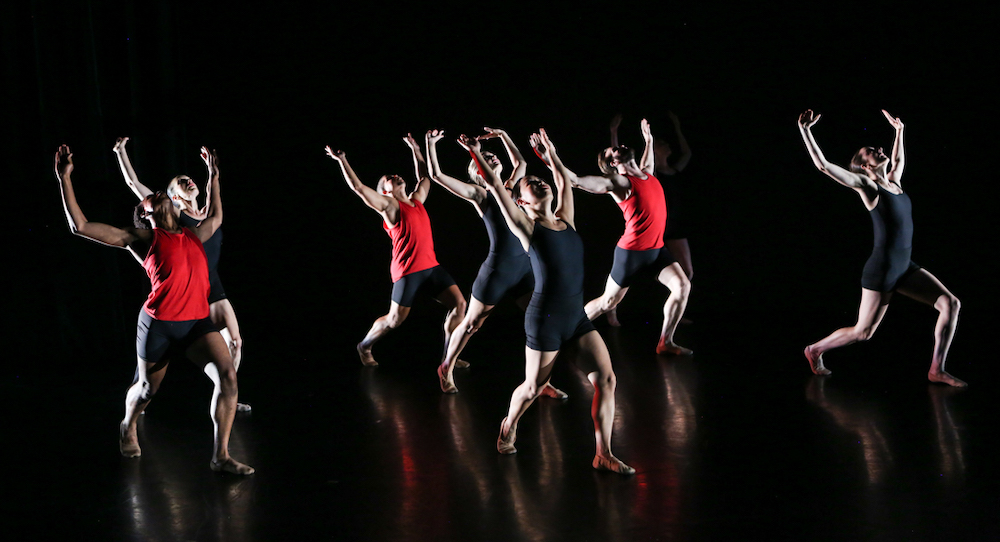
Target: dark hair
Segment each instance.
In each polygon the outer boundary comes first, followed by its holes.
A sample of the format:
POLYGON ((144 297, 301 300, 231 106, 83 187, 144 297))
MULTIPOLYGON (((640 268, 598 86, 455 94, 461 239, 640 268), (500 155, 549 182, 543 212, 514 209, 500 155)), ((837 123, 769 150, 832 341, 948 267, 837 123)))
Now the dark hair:
POLYGON ((133 212, 133 223, 136 229, 145 229, 147 230, 152 229, 152 225, 147 216, 147 214, 144 208, 145 199, 135 206, 133 212))
POLYGON ((868 149, 868 147, 863 147, 857 151, 851 159, 849 167, 850 171, 859 174, 863 174, 865 170, 863 166, 867 163, 862 156, 862 152, 868 149))
POLYGON ((626 147, 609 147, 598 153, 598 165, 601 171, 605 174, 611 174, 616 172, 618 170, 610 165, 610 157, 605 154, 610 150, 613 152, 616 149, 625 149, 619 160, 620 163, 626 163, 635 159, 635 152, 633 149, 626 147))

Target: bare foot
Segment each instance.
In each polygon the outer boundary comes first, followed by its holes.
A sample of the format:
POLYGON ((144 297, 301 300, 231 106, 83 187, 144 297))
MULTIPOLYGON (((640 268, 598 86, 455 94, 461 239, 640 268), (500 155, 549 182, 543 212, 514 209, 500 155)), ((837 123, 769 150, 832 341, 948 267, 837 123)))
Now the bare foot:
POLYGON ((220 462, 216 460, 211 461, 210 466, 213 471, 218 472, 227 472, 239 475, 249 475, 254 474, 255 470, 253 467, 239 462, 230 457, 220 462))
POLYGON ((237 412, 250 412, 252 409, 251 405, 250 405, 246 403, 239 403, 238 401, 237 406, 237 412))
POLYGON ((567 393, 552 386, 551 383, 546 383, 540 391, 539 394, 542 396, 563 400, 568 398, 569 396, 567 393))
POLYGON ((606 317, 609 325, 613 327, 621 327, 621 324, 617 317, 617 314, 615 310, 613 310, 606 313, 606 317))
POLYGON ((458 392, 457 386, 454 383, 452 375, 446 375, 443 366, 439 365, 437 369, 437 373, 439 377, 439 382, 442 392, 448 394, 453 394, 458 392))
POLYGON ((826 376, 832 374, 832 372, 824 366, 822 354, 817 356, 813 354, 812 347, 809 346, 804 349, 804 354, 809 362, 812 372, 817 375, 826 376))
POLYGON ((516 430, 512 428, 505 437, 503 428, 507 418, 505 417, 501 424, 501 430, 497 440, 497 451, 501 454, 508 455, 516 453, 516 448, 513 446, 516 439, 516 430))
POLYGON ((377 367, 378 363, 374 359, 371 353, 370 349, 364 350, 360 342, 357 346, 357 351, 359 355, 362 364, 368 367, 377 367))
POLYGON ((604 457, 597 455, 594 459, 592 464, 594 469, 601 470, 605 470, 625 475, 630 475, 635 473, 635 469, 627 465, 612 455, 608 457, 604 457))
POLYGON ((459 359, 455 361, 455 368, 460 369, 465 369, 470 367, 470 363, 466 361, 459 359))
POLYGON ((941 383, 960 388, 969 386, 968 384, 962 380, 955 377, 944 371, 941 371, 937 373, 928 372, 928 379, 932 382, 941 383))
POLYGON ((138 443, 137 435, 135 427, 129 429, 127 422, 123 421, 120 425, 119 443, 122 456, 129 458, 141 457, 141 449, 138 443))
POLYGON ((661 341, 657 346, 656 351, 657 354, 666 355, 671 355, 680 356, 693 354, 692 350, 680 346, 672 342, 661 341))

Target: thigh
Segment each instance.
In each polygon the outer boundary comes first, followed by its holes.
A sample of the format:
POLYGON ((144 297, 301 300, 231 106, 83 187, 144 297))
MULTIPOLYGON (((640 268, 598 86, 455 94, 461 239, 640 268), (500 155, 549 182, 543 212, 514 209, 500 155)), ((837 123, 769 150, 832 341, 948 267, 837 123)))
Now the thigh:
POLYGON ((906 276, 897 286, 897 291, 901 294, 918 301, 933 306, 941 296, 953 297, 953 294, 931 273, 922 268, 906 276))
POLYGON ((881 322, 884 317, 893 294, 890 292, 881 292, 863 288, 858 314, 857 327, 870 327, 873 331, 881 322))
POLYGON ((453 309, 465 303, 464 298, 459 288, 454 283, 437 294, 434 299, 449 309, 453 309))
POLYGON ((602 376, 613 372, 610 355, 606 345, 598 331, 591 331, 567 343, 563 354, 580 370, 586 374, 597 373, 602 376))
POLYGON ((525 346, 525 382, 533 381, 539 387, 548 381, 555 361, 560 351, 541 351, 525 346))
POLYGON ((687 277, 679 263, 674 262, 661 269, 661 270, 657 276, 657 280, 672 290, 687 282, 687 277))
POLYGON ((186 352, 188 358, 198 365, 203 366, 210 364, 215 365, 220 371, 220 373, 229 368, 233 368, 233 363, 228 346, 219 332, 214 331, 203 335, 193 340, 186 352))

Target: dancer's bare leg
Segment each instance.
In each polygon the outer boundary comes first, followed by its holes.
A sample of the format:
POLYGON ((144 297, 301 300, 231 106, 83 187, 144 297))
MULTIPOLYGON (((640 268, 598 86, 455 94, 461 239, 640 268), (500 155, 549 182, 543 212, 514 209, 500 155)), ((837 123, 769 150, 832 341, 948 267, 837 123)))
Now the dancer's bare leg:
POLYGON ((825 367, 822 356, 826 351, 860 341, 867 341, 872 336, 884 317, 892 296, 892 292, 880 292, 863 288, 859 308, 857 323, 853 326, 838 329, 825 338, 805 348, 804 353, 814 374, 821 375, 828 375, 832 372, 825 367))
POLYGON ((897 290, 901 294, 934 307, 939 313, 934 332, 935 341, 931 364, 928 374, 928 379, 933 382, 942 383, 957 387, 966 387, 967 383, 951 375, 945 371, 945 361, 957 326, 960 309, 960 301, 933 275, 924 269, 920 269, 909 276, 899 285, 897 290))
MULTIPOLYGON (((693 279, 693 265, 690 248, 688 241, 685 237, 684 239, 665 239, 665 245, 669 251, 674 257, 683 270, 689 281, 693 279)), ((691 324, 690 320, 682 315, 679 322, 682 324, 691 324)))
POLYGON ((454 382, 453 373, 460 354, 473 334, 479 329, 492 312, 494 305, 486 305, 473 296, 470 301, 464 318, 452 333, 450 339, 447 343, 446 355, 437 370, 441 388, 444 393, 457 393, 458 390, 454 382))
POLYGON ((564 355, 573 362, 576 367, 585 373, 595 389, 592 407, 592 415, 595 431, 596 451, 593 463, 594 469, 607 470, 623 474, 633 474, 635 470, 615 457, 610 449, 615 412, 615 400, 616 378, 612 368, 610 356, 606 345, 598 332, 592 331, 578 338, 573 344, 567 344, 563 351, 564 355))
POLYGON ((393 329, 397 328, 406 318, 410 311, 410 307, 405 307, 400 305, 394 301, 391 301, 389 312, 376 320, 362 341, 357 346, 357 350, 362 363, 366 366, 373 367, 377 366, 378 364, 373 357, 371 351, 372 347, 380 338, 393 329))
POLYGON ((238 462, 230 456, 228 446, 236 409, 238 390, 236 371, 227 345, 221 335, 213 332, 200 337, 189 348, 187 354, 196 363, 203 365, 203 370, 215 385, 211 405, 210 412, 215 430, 213 456, 210 466, 214 471, 223 471, 241 475, 254 474, 254 469, 248 465, 238 462))
POLYGON ((214 325, 218 328, 220 332, 224 329, 228 330, 229 337, 227 340, 235 368, 238 372, 241 363, 243 342, 241 337, 239 324, 232 306, 228 298, 224 298, 215 302, 210 305, 210 317, 214 325))
POLYGON ((585 311, 589 320, 593 321, 601 315, 610 312, 621 302, 628 290, 628 287, 620 287, 610 275, 607 279, 604 293, 601 296, 590 301, 585 306, 585 311))
POLYGON ((440 303, 445 306, 448 310, 443 323, 443 338, 444 342, 442 356, 442 362, 447 354, 452 335, 465 318, 467 303, 459 288, 455 285, 452 285, 438 294, 435 299, 440 303))
POLYGON ((539 395, 539 391, 549 379, 554 362, 559 351, 538 351, 525 346, 525 381, 515 389, 512 395, 507 416, 502 422, 500 433, 497 442, 497 450, 502 454, 512 454, 516 452, 515 444, 517 424, 521 416, 539 395))
MULTIPOLYGON (((234 341, 227 328, 222 326, 219 331, 227 345, 231 355, 234 353, 234 341)), ((253 409, 248 403, 237 402, 237 412, 249 412, 253 409)), ((234 367, 238 372, 239 366, 234 358, 234 367)))
POLYGON ((121 454, 126 457, 140 457, 141 451, 137 437, 137 420, 157 391, 164 377, 169 362, 165 359, 155 364, 146 362, 137 356, 137 380, 127 391, 125 399, 125 414, 119 428, 119 441, 121 454))
POLYGON ((688 355, 693 351, 678 345, 674 342, 674 333, 686 307, 690 292, 691 284, 680 265, 676 262, 662 269, 656 279, 669 289, 670 293, 664 305, 664 318, 659 341, 656 350, 657 354, 688 355))

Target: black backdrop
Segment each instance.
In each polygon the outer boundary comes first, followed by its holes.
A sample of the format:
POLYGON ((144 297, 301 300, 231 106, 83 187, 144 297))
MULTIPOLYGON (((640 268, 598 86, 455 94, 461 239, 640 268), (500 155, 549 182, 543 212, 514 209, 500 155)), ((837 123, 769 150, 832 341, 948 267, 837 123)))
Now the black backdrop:
MULTIPOLYGON (((127 225, 134 199, 122 182, 110 147, 124 134, 140 179, 155 188, 181 172, 204 178, 197 147, 215 147, 222 158, 226 243, 220 272, 244 326, 249 353, 266 341, 284 344, 284 363, 336 372, 340 364, 355 363, 352 346, 388 304, 388 242, 377 217, 350 193, 322 146, 343 148, 364 180, 395 171, 412 180, 410 158, 400 136, 443 127, 449 134, 478 133, 483 125, 505 127, 526 152, 529 131, 546 126, 571 169, 593 173, 595 153, 607 143, 607 122, 616 111, 625 115, 621 139, 639 144, 638 119, 648 116, 656 133, 669 134, 668 109, 678 113, 695 154, 689 171, 695 269, 693 315, 742 314, 767 342, 789 342, 795 350, 854 317, 860 270, 871 244, 871 224, 856 196, 814 170, 799 139, 795 116, 808 107, 825 114, 814 132, 830 159, 843 164, 860 145, 891 146, 893 132, 878 111, 885 107, 908 125, 905 187, 915 201, 915 259, 942 279, 965 303, 955 352, 987 341, 993 322, 993 233, 996 47, 987 24, 996 12, 874 12, 869 6, 807 7, 791 3, 729 9, 662 4, 616 4, 600 10, 475 2, 459 9, 438 5, 248 3, 236 9, 185 2, 5 2, 2 23, 6 256, 5 381, 39 382, 52 362, 99 358, 127 383, 134 357, 131 340, 135 315, 149 287, 144 274, 127 253, 96 246, 68 234, 52 172, 52 153, 63 142, 75 151, 77 192, 88 219, 127 225), (783 321, 816 319, 812 336, 783 335, 783 321)), ((468 206, 435 187, 428 201, 440 259, 467 292, 487 247, 482 225, 468 206)), ((595 296, 602 287, 622 219, 609 198, 577 195, 580 230, 587 245, 587 289, 595 296)), ((442 167, 458 176, 468 157, 447 140, 439 145, 442 167)), ((633 314, 655 309, 659 296, 633 296, 622 309, 633 314)), ((436 333, 437 315, 398 333, 436 333)), ((73 365, 55 377, 78 380, 90 372, 86 364, 73 365)), ((989 368, 968 358, 964 378, 989 368)))

